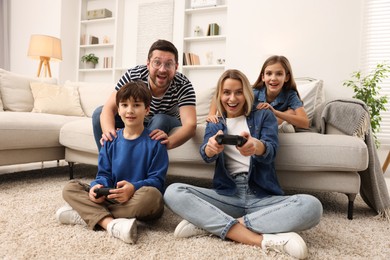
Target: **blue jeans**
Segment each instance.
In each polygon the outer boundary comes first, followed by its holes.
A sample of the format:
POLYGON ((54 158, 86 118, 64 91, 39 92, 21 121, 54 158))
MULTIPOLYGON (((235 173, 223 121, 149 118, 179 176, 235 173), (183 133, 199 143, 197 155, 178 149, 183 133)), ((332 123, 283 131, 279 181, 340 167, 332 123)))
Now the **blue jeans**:
MULTIPOLYGON (((173 128, 181 126, 181 122, 175 117, 169 115, 163 114, 155 114, 149 121, 144 123, 145 127, 151 130, 157 129, 161 130, 168 134, 173 128)), ((96 108, 92 116, 93 131, 95 140, 99 151, 101 147, 100 140, 102 136, 102 131, 100 121, 100 117, 102 110, 103 106, 99 106, 101 107, 96 108)), ((115 128, 124 128, 124 124, 119 115, 117 113, 115 116, 115 128)))
POLYGON ((237 194, 233 196, 226 196, 218 194, 215 190, 179 183, 171 184, 166 190, 164 196, 164 200, 166 204, 172 211, 193 224, 225 240, 226 235, 232 226, 238 222, 238 218, 242 217, 247 228, 257 233, 264 234, 301 231, 311 228, 318 224, 322 215, 322 205, 318 199, 310 195, 301 194, 289 196, 270 196, 263 198, 257 198, 250 190, 248 184, 247 175, 240 175, 235 178, 238 190, 237 194))

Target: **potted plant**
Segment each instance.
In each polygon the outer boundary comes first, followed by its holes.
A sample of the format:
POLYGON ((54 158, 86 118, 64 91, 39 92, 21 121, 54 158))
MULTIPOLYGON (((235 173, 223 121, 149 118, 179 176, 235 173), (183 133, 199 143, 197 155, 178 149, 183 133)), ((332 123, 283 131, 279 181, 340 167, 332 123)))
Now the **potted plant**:
POLYGON ((363 76, 361 72, 357 71, 352 73, 352 79, 344 82, 343 85, 348 87, 352 87, 355 94, 353 97, 362 101, 366 104, 369 110, 370 116, 372 133, 375 141, 376 147, 378 148, 380 144, 377 138, 376 134, 380 129, 380 124, 382 119, 381 114, 380 116, 381 111, 387 111, 385 106, 388 102, 387 96, 384 96, 379 93, 380 89, 381 89, 380 84, 383 80, 383 79, 387 78, 390 71, 390 65, 383 63, 378 63, 375 69, 365 76, 363 76))
POLYGON ((99 57, 95 56, 95 54, 91 53, 89 54, 84 55, 81 57, 81 61, 85 63, 85 68, 95 68, 95 67, 99 60, 99 57))

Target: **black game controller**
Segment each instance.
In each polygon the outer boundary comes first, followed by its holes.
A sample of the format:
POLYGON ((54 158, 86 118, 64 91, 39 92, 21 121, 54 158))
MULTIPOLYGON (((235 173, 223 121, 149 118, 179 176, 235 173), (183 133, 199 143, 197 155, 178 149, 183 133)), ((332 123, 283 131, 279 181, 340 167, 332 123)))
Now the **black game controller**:
POLYGON ((233 145, 240 146, 238 147, 242 146, 246 143, 247 139, 242 136, 238 135, 217 135, 215 139, 216 139, 217 143, 221 145, 222 144, 233 145))
POLYGON ((106 195, 112 194, 108 191, 114 188, 96 188, 94 191, 96 194, 95 198, 99 198, 103 196, 108 196, 106 195))

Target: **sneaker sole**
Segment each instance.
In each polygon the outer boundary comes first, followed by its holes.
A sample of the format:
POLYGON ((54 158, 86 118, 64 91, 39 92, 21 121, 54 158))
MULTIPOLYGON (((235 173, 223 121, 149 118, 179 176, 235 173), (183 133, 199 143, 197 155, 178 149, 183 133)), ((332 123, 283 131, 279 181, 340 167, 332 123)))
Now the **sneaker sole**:
POLYGON ((189 224, 191 224, 186 220, 182 220, 178 225, 175 230, 174 233, 174 237, 179 238, 185 238, 188 236, 184 236, 184 237, 179 235, 182 231, 185 226, 189 224))

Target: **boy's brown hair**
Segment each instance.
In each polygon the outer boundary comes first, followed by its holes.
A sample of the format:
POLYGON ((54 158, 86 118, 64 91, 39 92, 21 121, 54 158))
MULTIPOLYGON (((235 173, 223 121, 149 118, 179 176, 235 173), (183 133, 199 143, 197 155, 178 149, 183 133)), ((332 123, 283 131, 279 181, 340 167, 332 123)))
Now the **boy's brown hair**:
POLYGON ((127 100, 131 98, 138 102, 142 101, 145 105, 145 109, 146 108, 150 107, 152 98, 151 92, 150 91, 145 83, 141 81, 133 81, 128 83, 127 83, 120 88, 117 92, 116 97, 116 105, 119 106, 119 103, 127 100))

